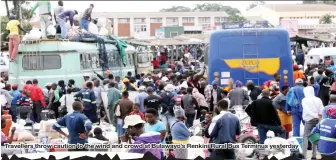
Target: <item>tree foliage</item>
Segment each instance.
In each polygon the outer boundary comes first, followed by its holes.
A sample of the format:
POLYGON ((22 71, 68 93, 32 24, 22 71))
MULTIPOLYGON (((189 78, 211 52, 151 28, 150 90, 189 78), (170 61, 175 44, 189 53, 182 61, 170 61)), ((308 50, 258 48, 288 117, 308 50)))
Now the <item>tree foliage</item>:
POLYGON ((333 15, 329 14, 326 14, 322 16, 320 20, 320 24, 332 24, 332 21, 333 15))
POLYGON ((160 10, 160 12, 191 12, 189 11, 198 12, 218 12, 222 11, 227 13, 229 16, 229 20, 234 22, 238 22, 245 19, 244 17, 240 16, 240 12, 237 8, 233 8, 230 6, 225 6, 219 3, 204 3, 202 4, 194 4, 196 5, 192 8, 181 6, 173 6, 169 8, 165 8, 160 10))
POLYGON ((173 6, 169 8, 164 8, 159 11, 161 12, 189 12, 192 10, 188 7, 180 6, 173 6))
POLYGON ((325 0, 321 1, 313 0, 303 0, 303 4, 325 4, 336 5, 336 0, 325 0))
POLYGON ((246 12, 247 11, 255 7, 260 4, 261 5, 265 4, 265 2, 263 1, 256 1, 252 3, 246 8, 246 12))

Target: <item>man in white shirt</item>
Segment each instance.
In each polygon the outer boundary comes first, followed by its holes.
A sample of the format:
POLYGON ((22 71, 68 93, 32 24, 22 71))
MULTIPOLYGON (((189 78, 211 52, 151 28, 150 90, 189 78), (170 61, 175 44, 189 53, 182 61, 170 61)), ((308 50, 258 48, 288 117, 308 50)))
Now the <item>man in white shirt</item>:
MULTIPOLYGON (((305 98, 302 99, 302 106, 303 110, 302 113, 302 117, 305 122, 304 129, 303 141, 303 145, 302 148, 305 159, 307 159, 308 138, 311 134, 312 130, 319 122, 319 120, 322 116, 322 112, 324 107, 322 102, 320 98, 316 97, 314 93, 314 88, 311 86, 309 86, 304 88, 304 92, 305 98)), ((316 158, 316 145, 312 144, 313 150, 312 155, 312 159, 316 158)))

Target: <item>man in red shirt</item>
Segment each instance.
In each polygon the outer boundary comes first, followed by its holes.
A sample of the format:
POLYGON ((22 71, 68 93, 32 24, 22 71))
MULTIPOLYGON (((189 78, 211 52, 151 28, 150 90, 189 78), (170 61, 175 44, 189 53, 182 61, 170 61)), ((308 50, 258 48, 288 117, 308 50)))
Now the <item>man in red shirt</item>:
POLYGON ((37 79, 33 79, 33 84, 31 86, 27 85, 23 88, 27 88, 27 90, 29 90, 31 94, 30 96, 33 102, 33 115, 35 122, 39 123, 41 121, 41 117, 42 107, 45 107, 46 105, 43 94, 42 90, 39 86, 38 88, 38 81, 37 79))
POLYGON ((154 68, 154 69, 158 69, 160 67, 159 62, 156 58, 153 58, 152 64, 154 68))

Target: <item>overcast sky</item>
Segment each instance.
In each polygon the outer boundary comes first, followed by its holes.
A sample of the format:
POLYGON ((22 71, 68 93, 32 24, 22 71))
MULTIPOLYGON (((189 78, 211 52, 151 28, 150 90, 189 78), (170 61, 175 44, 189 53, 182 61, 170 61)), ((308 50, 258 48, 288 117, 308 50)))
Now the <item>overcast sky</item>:
MULTIPOLYGON (((211 3, 219 3, 233 7, 238 9, 242 11, 246 9, 253 1, 196 1, 142 1, 64 1, 64 9, 75 9, 82 13, 92 2, 95 5, 94 12, 151 12, 157 12, 163 8, 168 8, 174 5, 179 6, 193 7, 194 4, 211 3)), ((271 4, 294 4, 301 3, 301 1, 266 1, 266 3, 271 4)), ((6 15, 5 2, 1 1, 1 8, 0 12, 1 16, 6 15)), ((53 8, 57 6, 57 1, 51 1, 52 7, 53 8)), ((12 2, 8 0, 9 7, 12 7, 12 2)), ((33 6, 37 2, 31 2, 33 6)))

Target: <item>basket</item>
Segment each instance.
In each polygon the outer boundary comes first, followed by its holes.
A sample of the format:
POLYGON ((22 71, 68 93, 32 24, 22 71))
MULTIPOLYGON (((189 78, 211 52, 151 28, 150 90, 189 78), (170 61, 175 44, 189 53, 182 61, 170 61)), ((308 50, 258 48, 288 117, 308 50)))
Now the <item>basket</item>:
POLYGON ((315 133, 309 136, 309 138, 310 142, 314 144, 315 144, 319 141, 320 137, 320 134, 316 133, 315 133))

